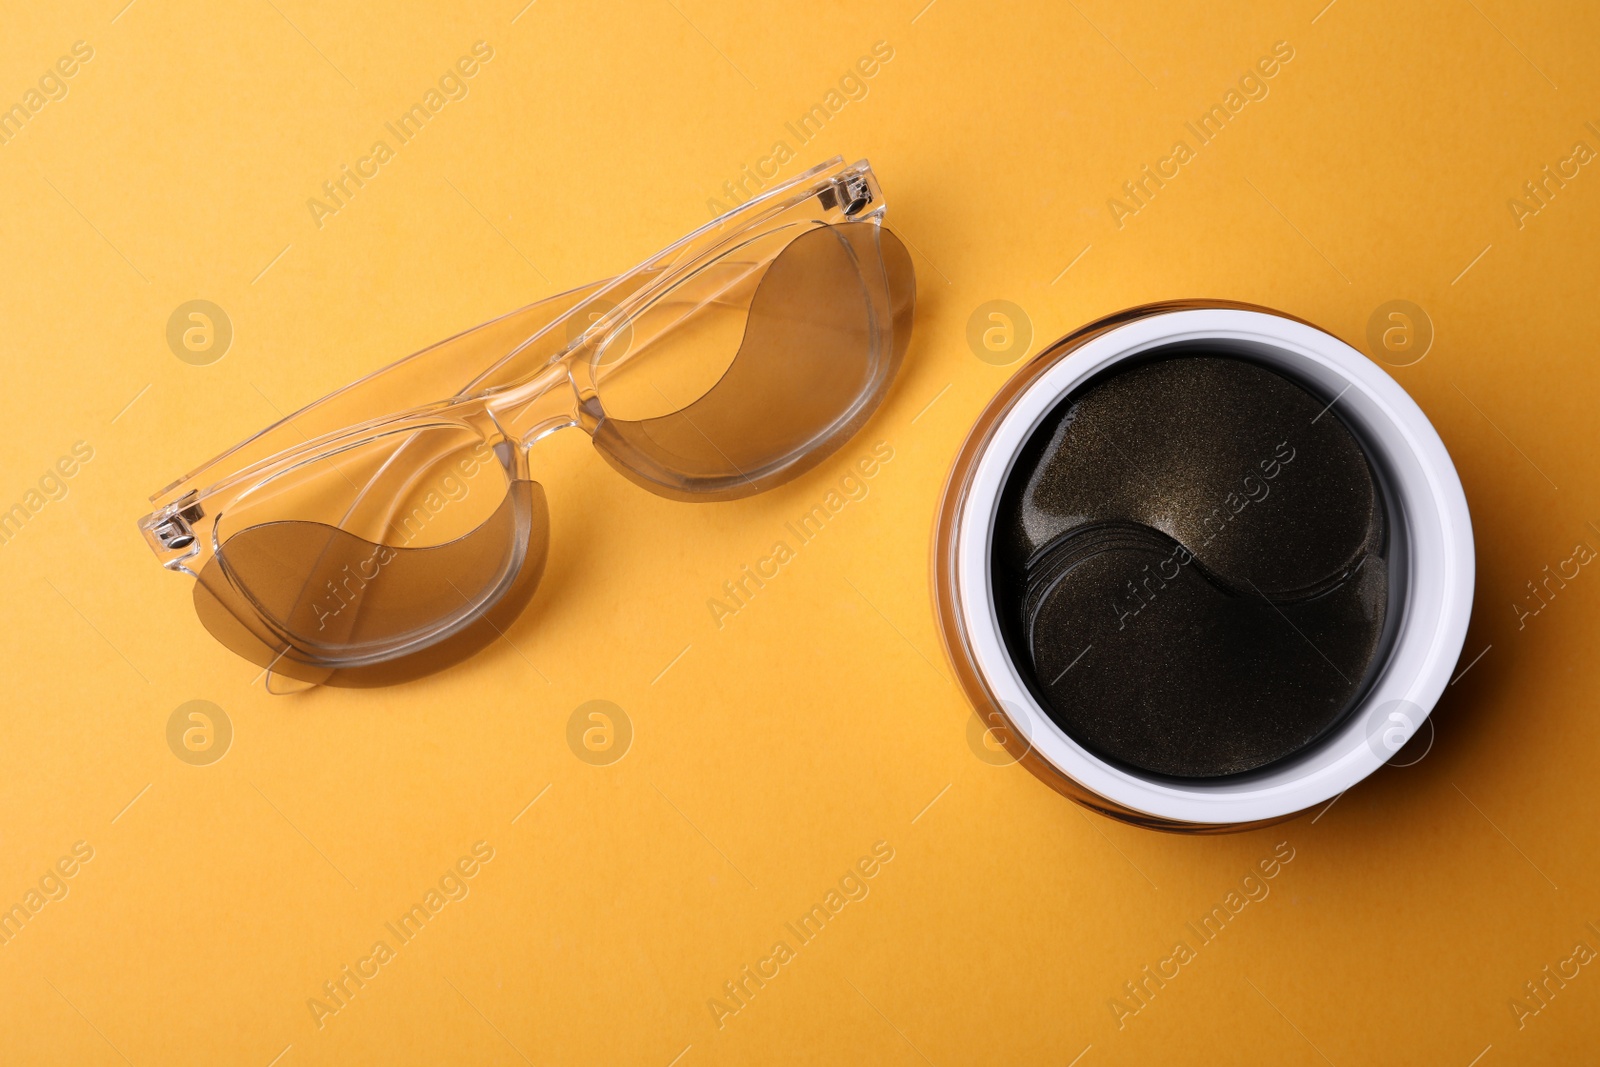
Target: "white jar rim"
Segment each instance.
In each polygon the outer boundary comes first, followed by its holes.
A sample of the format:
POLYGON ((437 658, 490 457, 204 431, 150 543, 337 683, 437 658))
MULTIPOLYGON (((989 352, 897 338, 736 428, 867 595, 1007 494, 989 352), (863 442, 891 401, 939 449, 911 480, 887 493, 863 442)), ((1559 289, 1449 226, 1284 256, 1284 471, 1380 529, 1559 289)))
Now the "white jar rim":
POLYGON ((959 611, 961 643, 988 694, 1038 755, 1070 781, 1117 806, 1159 821, 1214 828, 1279 819, 1329 800, 1375 771, 1416 731, 1447 685, 1464 643, 1475 586, 1474 545, 1466 500, 1451 457, 1425 414, 1392 377, 1349 345, 1303 322, 1263 311, 1189 305, 1186 309, 1156 312, 1112 327, 1071 348, 1012 398, 971 462, 956 519, 948 576, 959 611), (1401 535, 1393 546, 1404 582, 1400 618, 1380 672, 1345 722, 1304 752, 1249 774, 1211 780, 1178 780, 1143 775, 1100 758, 1070 737, 1040 707, 1005 648, 991 585, 991 549, 999 500, 1018 453, 1060 401, 1081 385, 1115 365, 1168 346, 1198 342, 1232 351, 1273 368, 1326 398, 1383 470, 1401 535))

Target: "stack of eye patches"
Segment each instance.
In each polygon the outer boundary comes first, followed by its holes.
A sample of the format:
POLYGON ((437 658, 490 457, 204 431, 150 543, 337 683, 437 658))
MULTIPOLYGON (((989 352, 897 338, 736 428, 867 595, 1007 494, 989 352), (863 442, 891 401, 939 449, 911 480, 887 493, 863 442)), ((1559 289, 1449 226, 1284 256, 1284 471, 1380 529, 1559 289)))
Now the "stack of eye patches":
POLYGON ((1016 458, 1000 500, 991 558, 996 609, 1009 652, 1039 704, 1066 733, 1096 754, 1140 772, 1183 779, 1215 778, 1263 768, 1304 750, 1337 726, 1359 700, 1382 661, 1388 610, 1387 520, 1383 495, 1363 447, 1327 403, 1273 369, 1197 347, 1179 347, 1089 382, 1064 399, 1039 425, 1016 458))

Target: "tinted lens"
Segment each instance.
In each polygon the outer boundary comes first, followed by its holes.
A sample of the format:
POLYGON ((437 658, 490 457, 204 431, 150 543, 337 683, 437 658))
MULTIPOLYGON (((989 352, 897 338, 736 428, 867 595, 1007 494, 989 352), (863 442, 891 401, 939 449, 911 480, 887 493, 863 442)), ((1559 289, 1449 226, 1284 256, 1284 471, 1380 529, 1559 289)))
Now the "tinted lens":
POLYGON ((441 426, 395 433, 276 478, 248 496, 218 520, 220 547, 201 572, 195 588, 196 610, 209 630, 228 647, 281 677, 338 685, 388 684, 456 662, 492 641, 532 594, 544 566, 548 525, 543 491, 535 482, 509 479, 498 456, 480 437, 461 427, 441 426))
POLYGON ((808 470, 850 437, 877 407, 893 378, 909 340, 915 288, 911 261, 900 241, 875 223, 811 226, 771 238, 779 247, 748 246, 707 267, 636 319, 626 352, 600 350, 596 376, 604 417, 595 434, 596 445, 621 472, 662 495, 697 499, 740 496, 765 489, 808 470))

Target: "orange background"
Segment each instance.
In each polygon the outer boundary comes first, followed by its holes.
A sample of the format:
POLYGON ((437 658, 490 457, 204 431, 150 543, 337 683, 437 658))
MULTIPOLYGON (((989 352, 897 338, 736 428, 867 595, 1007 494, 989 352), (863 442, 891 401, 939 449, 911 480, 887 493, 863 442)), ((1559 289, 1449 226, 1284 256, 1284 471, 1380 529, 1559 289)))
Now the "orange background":
POLYGON ((0 906, 21 901, 79 841, 93 854, 0 950, 0 1038, 8 1064, 715 1063, 1537 1063, 1591 1059, 1600 1028, 1600 964, 1584 964, 1537 1012, 1522 985, 1600 941, 1594 642, 1600 583, 1587 567, 1518 625, 1528 583, 1600 536, 1596 462, 1600 178, 1590 163, 1522 219, 1507 204, 1600 126, 1593 8, 1522 0, 1169 5, 936 3, 756 5, 687 0, 357 6, 294 0, 11 3, 0 48, 0 106, 19 101, 80 40, 94 53, 0 150, 0 350, 5 361, 0 507, 21 501, 79 440, 94 454, 0 551, 7 643, 0 741, 0 906), (1364 349, 1372 311, 1393 298, 1420 304, 1436 332, 1425 359, 1392 371, 1434 421, 1460 467, 1478 535, 1478 600, 1458 679, 1413 750, 1319 814, 1239 837, 1181 839, 1087 815, 1018 769, 981 760, 929 613, 927 549, 937 492, 968 425, 1014 368, 979 359, 965 338, 975 308, 1004 299, 1024 309, 1034 351, 1083 321, 1140 301, 1200 295, 1260 302, 1313 320, 1364 349), (612 473, 578 433, 551 440, 552 555, 542 591, 502 644, 451 671, 399 688, 272 697, 192 617, 188 580, 160 570, 133 529, 148 493, 286 412, 404 353, 533 299, 626 268, 711 217, 707 204, 784 140, 784 177, 835 154, 871 158, 920 275, 920 313, 902 379, 865 432, 819 470, 759 499, 695 506, 656 499, 612 473), (720 630, 706 604, 881 441, 893 450, 868 487, 720 630), (319 228, 306 205, 480 39, 494 55, 420 134, 319 228), (1281 40, 1294 51, 1268 87, 1119 229, 1108 203, 1281 40), (308 1006, 481 841, 493 856, 351 999, 321 1021, 308 1006), (881 841, 893 858, 734 1015, 707 1007, 881 841), (193 298, 224 308, 235 335, 223 359, 195 367, 167 347, 167 318, 193 298), (167 746, 168 718, 191 699, 221 707, 234 734, 220 761, 191 766, 167 746), (613 701, 632 728, 625 757, 596 767, 568 747, 568 719, 588 700, 613 701), (1187 931, 1283 842, 1293 857, 1211 944, 1187 931), (807 144, 786 130, 881 40, 894 52, 807 144), (1195 954, 1135 1012, 1125 989, 1182 938, 1195 954))

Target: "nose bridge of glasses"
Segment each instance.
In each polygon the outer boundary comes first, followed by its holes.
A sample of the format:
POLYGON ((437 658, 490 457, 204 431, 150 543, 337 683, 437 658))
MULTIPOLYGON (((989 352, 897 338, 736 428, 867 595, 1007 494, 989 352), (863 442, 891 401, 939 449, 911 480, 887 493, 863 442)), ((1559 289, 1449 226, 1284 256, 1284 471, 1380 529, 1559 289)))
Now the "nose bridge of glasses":
POLYGON ((573 373, 574 365, 582 366, 589 353, 587 345, 581 345, 528 382, 493 396, 485 403, 488 413, 504 436, 526 448, 553 431, 585 423, 584 393, 573 373))

